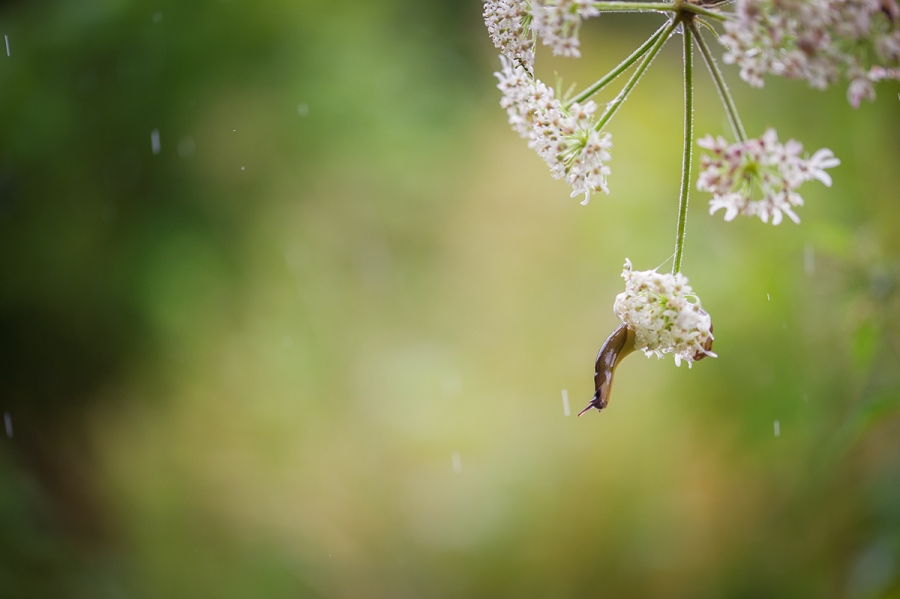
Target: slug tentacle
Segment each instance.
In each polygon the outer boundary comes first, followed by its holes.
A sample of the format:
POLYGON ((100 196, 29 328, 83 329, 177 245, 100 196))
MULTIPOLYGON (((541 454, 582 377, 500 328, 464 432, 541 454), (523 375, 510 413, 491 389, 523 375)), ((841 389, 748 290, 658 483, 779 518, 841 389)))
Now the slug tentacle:
POLYGON ((577 415, 580 416, 594 407, 599 411, 606 407, 609 401, 614 373, 616 368, 623 358, 635 350, 635 333, 623 323, 616 328, 605 341, 598 354, 595 367, 595 394, 589 405, 577 415))

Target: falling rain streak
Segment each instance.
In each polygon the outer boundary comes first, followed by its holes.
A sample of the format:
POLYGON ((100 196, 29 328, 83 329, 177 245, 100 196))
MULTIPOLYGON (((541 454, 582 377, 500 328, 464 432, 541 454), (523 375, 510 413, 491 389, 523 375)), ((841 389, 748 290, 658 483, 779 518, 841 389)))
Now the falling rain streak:
POLYGON ((4 421, 6 434, 8 438, 13 438, 13 432, 11 416, 8 412, 4 412, 4 421))
POLYGON ((151 146, 153 155, 158 155, 161 149, 160 140, 159 129, 154 129, 151 133, 151 146))
POLYGON ((10 49, 8 37, 7 35, 4 35, 6 50, 7 56, 10 56, 10 49))
POLYGON ((775 419, 774 424, 774 435, 776 438, 780 437, 780 421, 775 419))
POLYGON ((566 389, 562 389, 562 397, 564 416, 570 416, 570 407, 568 393, 566 389))

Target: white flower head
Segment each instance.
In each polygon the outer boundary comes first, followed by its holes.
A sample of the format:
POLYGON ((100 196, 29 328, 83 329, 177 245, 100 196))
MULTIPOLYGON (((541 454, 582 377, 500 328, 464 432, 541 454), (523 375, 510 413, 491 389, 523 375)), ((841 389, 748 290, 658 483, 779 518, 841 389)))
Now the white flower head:
POLYGON ((578 36, 582 20, 590 17, 599 15, 600 11, 594 6, 594 0, 536 0, 532 7, 533 20, 532 27, 542 41, 544 45, 551 47, 555 56, 580 57, 578 36))
POLYGON ((533 72, 534 54, 534 37, 529 24, 531 20, 530 7, 530 2, 523 0, 485 0, 484 5, 483 16, 490 36, 496 48, 500 50, 502 54, 531 73, 533 72))
POLYGON ((583 104, 575 103, 567 108, 555 97, 554 90, 535 78, 520 65, 515 65, 511 59, 501 55, 502 70, 494 74, 499 79, 498 88, 502 91, 501 106, 507 110, 510 125, 522 137, 528 139, 528 144, 549 165, 553 178, 564 179, 573 189, 572 196, 584 195, 586 204, 592 192, 599 190, 609 194, 606 179, 610 171, 606 164, 610 159, 611 137, 609 133, 596 131, 594 116, 597 106, 592 100, 583 104))
POLYGON ((840 161, 827 149, 820 149, 807 159, 800 156, 804 146, 795 140, 781 144, 774 129, 768 129, 761 137, 729 145, 721 136, 713 138, 710 134, 698 141, 698 145, 710 151, 701 157, 701 170, 697 185, 698 190, 714 193, 710 204, 710 214, 725 208, 725 221, 731 221, 738 215, 757 216, 764 222, 779 225, 786 214, 795 224, 800 222, 793 208, 802 205, 803 199, 796 190, 804 182, 815 179, 830 187, 832 181, 825 169, 839 165, 840 161), (752 199, 756 192, 762 195, 757 199, 752 199))
POLYGON ((812 87, 822 89, 842 79, 849 81, 848 100, 856 108, 863 99, 873 100, 875 96, 873 82, 887 78, 900 80, 900 7, 897 0, 736 0, 735 19, 725 22, 726 33, 719 38, 727 48, 724 61, 740 65, 742 78, 754 87, 763 87, 765 73, 806 80, 812 87))
POLYGON ((702 309, 699 298, 694 294, 685 276, 680 273, 672 274, 661 274, 654 270, 642 271, 633 271, 630 260, 626 259, 622 276, 625 281, 625 291, 617 296, 614 305, 614 312, 635 334, 635 347, 642 350, 647 356, 655 355, 660 358, 667 353, 673 353, 677 366, 683 360, 690 364, 707 356, 717 357, 711 350, 713 339, 711 320, 707 312, 702 309))

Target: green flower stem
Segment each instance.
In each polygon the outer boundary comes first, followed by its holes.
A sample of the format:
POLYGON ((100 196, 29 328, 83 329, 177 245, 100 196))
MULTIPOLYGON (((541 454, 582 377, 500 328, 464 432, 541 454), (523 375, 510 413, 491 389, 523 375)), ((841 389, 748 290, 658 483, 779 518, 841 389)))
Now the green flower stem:
POLYGON ((566 102, 565 107, 567 108, 573 104, 583 102, 598 92, 615 79, 623 72, 632 66, 640 57, 644 55, 664 32, 669 23, 664 23, 657 31, 636 50, 621 63, 606 75, 576 96, 566 102))
POLYGON ((616 12, 641 12, 648 11, 671 12, 675 11, 676 7, 676 3, 656 2, 644 2, 601 1, 593 3, 593 7, 601 11, 616 12))
POLYGON ((722 21, 730 19, 729 15, 687 2, 683 1, 670 3, 662 2, 641 2, 599 1, 594 3, 593 7, 600 11, 609 12, 644 12, 648 11, 665 12, 674 12, 678 13, 685 11, 722 21))
POLYGON ((692 37, 693 27, 689 28, 685 27, 683 31, 684 53, 684 82, 685 86, 684 117, 684 144, 682 168, 682 177, 679 201, 677 229, 674 260, 672 273, 677 275, 681 270, 684 248, 690 184, 691 180, 691 173, 693 138, 693 76, 692 37))
POLYGON ((659 52, 664 44, 669 38, 679 23, 679 19, 673 18, 666 27, 662 35, 655 40, 651 48, 636 69, 624 87, 614 100, 611 101, 595 126, 595 130, 599 132, 608 123, 625 100, 627 96, 636 84, 647 68, 659 52))
POLYGON ((712 55, 708 46, 699 32, 695 24, 691 21, 690 29, 696 39, 698 46, 724 105, 729 120, 737 140, 742 142, 746 140, 746 135, 739 117, 736 106, 725 82, 721 72, 712 55))
POLYGON ((720 21, 724 21, 732 19, 731 15, 705 8, 701 6, 687 2, 682 2, 680 6, 681 10, 715 19, 720 21))

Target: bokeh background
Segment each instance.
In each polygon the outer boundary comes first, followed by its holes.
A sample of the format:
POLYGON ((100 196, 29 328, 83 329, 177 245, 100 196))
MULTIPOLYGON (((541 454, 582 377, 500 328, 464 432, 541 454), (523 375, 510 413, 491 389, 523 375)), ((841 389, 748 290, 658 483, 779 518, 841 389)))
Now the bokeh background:
MULTIPOLYGON (((0 400, 5 420, 0 436, 0 597, 17 598, 852 597, 900 597, 900 85, 881 84, 877 101, 852 111, 841 88, 817 92, 798 82, 769 81, 765 90, 752 90, 726 69, 751 136, 771 125, 813 150, 829 146, 842 160, 832 188, 807 184, 801 226, 709 217, 704 194, 693 193, 684 268, 715 322, 717 358, 687 368, 637 355, 622 363, 609 410, 579 419, 563 414, 564 391, 575 411, 590 400, 595 352, 617 322, 611 310, 626 256, 640 269, 654 268, 673 253, 681 141, 680 43, 669 44, 610 126, 615 142, 610 194, 581 207, 507 125, 492 73, 500 65, 482 24, 480 2, 223 0, 6 0, 0 4, 0 31, 10 46, 0 59, 0 400)), ((605 73, 660 25, 660 16, 606 15, 585 26, 582 60, 553 60, 539 53, 539 75, 585 85, 605 73)), ((727 133, 725 117, 706 73, 698 70, 697 133, 727 133)))

